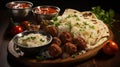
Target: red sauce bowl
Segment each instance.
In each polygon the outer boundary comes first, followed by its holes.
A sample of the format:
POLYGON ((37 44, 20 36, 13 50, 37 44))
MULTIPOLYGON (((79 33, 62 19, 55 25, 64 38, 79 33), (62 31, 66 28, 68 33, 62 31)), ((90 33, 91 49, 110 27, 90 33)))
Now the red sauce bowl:
POLYGON ((43 6, 38 6, 33 8, 32 11, 35 17, 38 21, 41 21, 42 19, 45 20, 50 20, 54 17, 58 16, 59 12, 60 12, 60 8, 55 6, 49 6, 45 5, 43 6))
POLYGON ((12 9, 25 9, 30 8, 34 5, 30 2, 26 1, 13 1, 6 4, 6 6, 7 8, 12 9))
POLYGON ((8 9, 8 13, 9 17, 12 17, 15 22, 20 22, 24 20, 29 14, 32 8, 33 4, 32 2, 26 1, 11 1, 13 2, 8 2, 6 5, 6 6, 8 9))

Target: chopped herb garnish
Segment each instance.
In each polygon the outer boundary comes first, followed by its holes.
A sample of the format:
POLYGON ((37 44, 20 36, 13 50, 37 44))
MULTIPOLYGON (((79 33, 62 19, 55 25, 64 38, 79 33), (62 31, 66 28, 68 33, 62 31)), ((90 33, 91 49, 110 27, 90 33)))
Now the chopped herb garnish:
POLYGON ((92 29, 95 29, 95 27, 93 26, 88 26, 92 29))
POLYGON ((41 42, 44 42, 46 40, 40 39, 41 42))
POLYGON ((92 10, 91 11, 95 14, 97 18, 101 20, 109 26, 110 29, 112 27, 112 23, 115 21, 114 16, 115 14, 113 10, 111 9, 108 10, 110 11, 106 11, 100 8, 102 7, 98 6, 96 7, 92 7, 92 10))
POLYGON ((79 31, 83 31, 80 27, 79 31))
POLYGON ((60 24, 60 22, 57 22, 55 25, 57 28, 60 24))
POLYGON ((76 54, 71 55, 72 58, 75 58, 76 56, 76 54))
POLYGON ((72 16, 75 17, 77 17, 77 15, 72 16))
POLYGON ((70 18, 72 16, 69 15, 65 18, 70 18))
POLYGON ((71 22, 67 23, 68 27, 69 25, 69 29, 71 32, 72 26, 71 22))
POLYGON ((36 59, 39 60, 44 60, 47 59, 43 56, 36 56, 36 59))
POLYGON ((86 22, 83 22, 85 26, 86 25, 90 25, 86 22))
POLYGON ((51 19, 54 21, 57 21, 58 19, 59 18, 55 17, 51 19))
POLYGON ((29 37, 25 40, 29 40, 30 38, 29 37))
POLYGON ((29 37, 25 39, 22 40, 25 41, 31 39, 29 37))
POLYGON ((79 21, 81 20, 77 17, 76 20, 79 21))
POLYGON ((69 28, 71 32, 72 26, 72 25, 73 24, 69 23, 69 28))
POLYGON ((50 22, 49 25, 54 25, 54 22, 50 22))
POLYGON ((73 15, 73 17, 76 17, 76 20, 79 21, 80 20, 77 15, 73 15))
POLYGON ((36 37, 31 37, 32 40, 36 39, 36 37))

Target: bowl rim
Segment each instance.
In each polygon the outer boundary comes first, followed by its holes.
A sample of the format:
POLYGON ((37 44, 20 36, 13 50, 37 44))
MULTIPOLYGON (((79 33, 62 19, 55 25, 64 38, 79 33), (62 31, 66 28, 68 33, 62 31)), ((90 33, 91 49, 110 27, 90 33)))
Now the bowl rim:
POLYGON ((17 9, 21 10, 25 9, 29 9, 33 7, 33 3, 29 1, 13 1, 6 3, 6 5, 5 6, 10 9, 19 10, 17 9), (11 3, 18 3, 16 2, 21 3, 26 3, 30 4, 30 7, 26 8, 10 8, 8 5, 11 3))
POLYGON ((52 36, 44 31, 40 30, 41 31, 37 31, 31 30, 33 31, 25 31, 18 34, 13 37, 13 41, 15 45, 16 45, 23 48, 36 48, 45 46, 50 44, 51 43, 53 38, 52 37, 52 36), (47 39, 49 35, 49 39, 50 38, 46 44, 33 47, 29 47, 21 45, 14 40, 15 39, 17 38, 15 37, 21 36, 23 36, 21 35, 25 33, 29 33, 27 34, 33 33, 37 33, 47 35, 47 39))
POLYGON ((61 7, 50 5, 38 5, 40 6, 35 6, 37 7, 32 8, 32 12, 35 14, 42 15, 49 15, 57 13, 59 13, 61 9, 59 8, 61 7), (52 7, 56 9, 57 11, 58 12, 47 14, 40 14, 35 12, 34 9, 37 8, 41 8, 42 7, 52 7))

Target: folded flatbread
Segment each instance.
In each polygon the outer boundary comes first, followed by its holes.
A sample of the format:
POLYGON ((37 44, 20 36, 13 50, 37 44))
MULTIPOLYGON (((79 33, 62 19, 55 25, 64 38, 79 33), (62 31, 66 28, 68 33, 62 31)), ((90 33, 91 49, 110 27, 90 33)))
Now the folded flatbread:
POLYGON ((92 49, 100 45, 107 40, 110 35, 109 30, 106 24, 103 23, 103 21, 98 19, 95 15, 95 14, 89 11, 80 12, 76 10, 72 9, 66 9, 62 15, 57 17, 57 20, 50 20, 55 23, 53 24, 58 26, 57 27, 59 31, 59 33, 65 32, 63 31, 70 32, 72 34, 74 38, 80 36, 87 42, 87 46, 86 48, 87 50, 92 49))

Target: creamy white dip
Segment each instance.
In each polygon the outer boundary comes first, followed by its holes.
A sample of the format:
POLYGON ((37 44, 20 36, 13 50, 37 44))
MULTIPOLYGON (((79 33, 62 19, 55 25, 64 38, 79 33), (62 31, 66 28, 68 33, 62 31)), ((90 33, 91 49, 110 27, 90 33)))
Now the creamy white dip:
POLYGON ((26 35, 22 37, 18 38, 18 43, 24 46, 31 47, 35 47, 45 45, 48 41, 47 40, 47 36, 37 33, 32 33, 27 35, 26 35))

